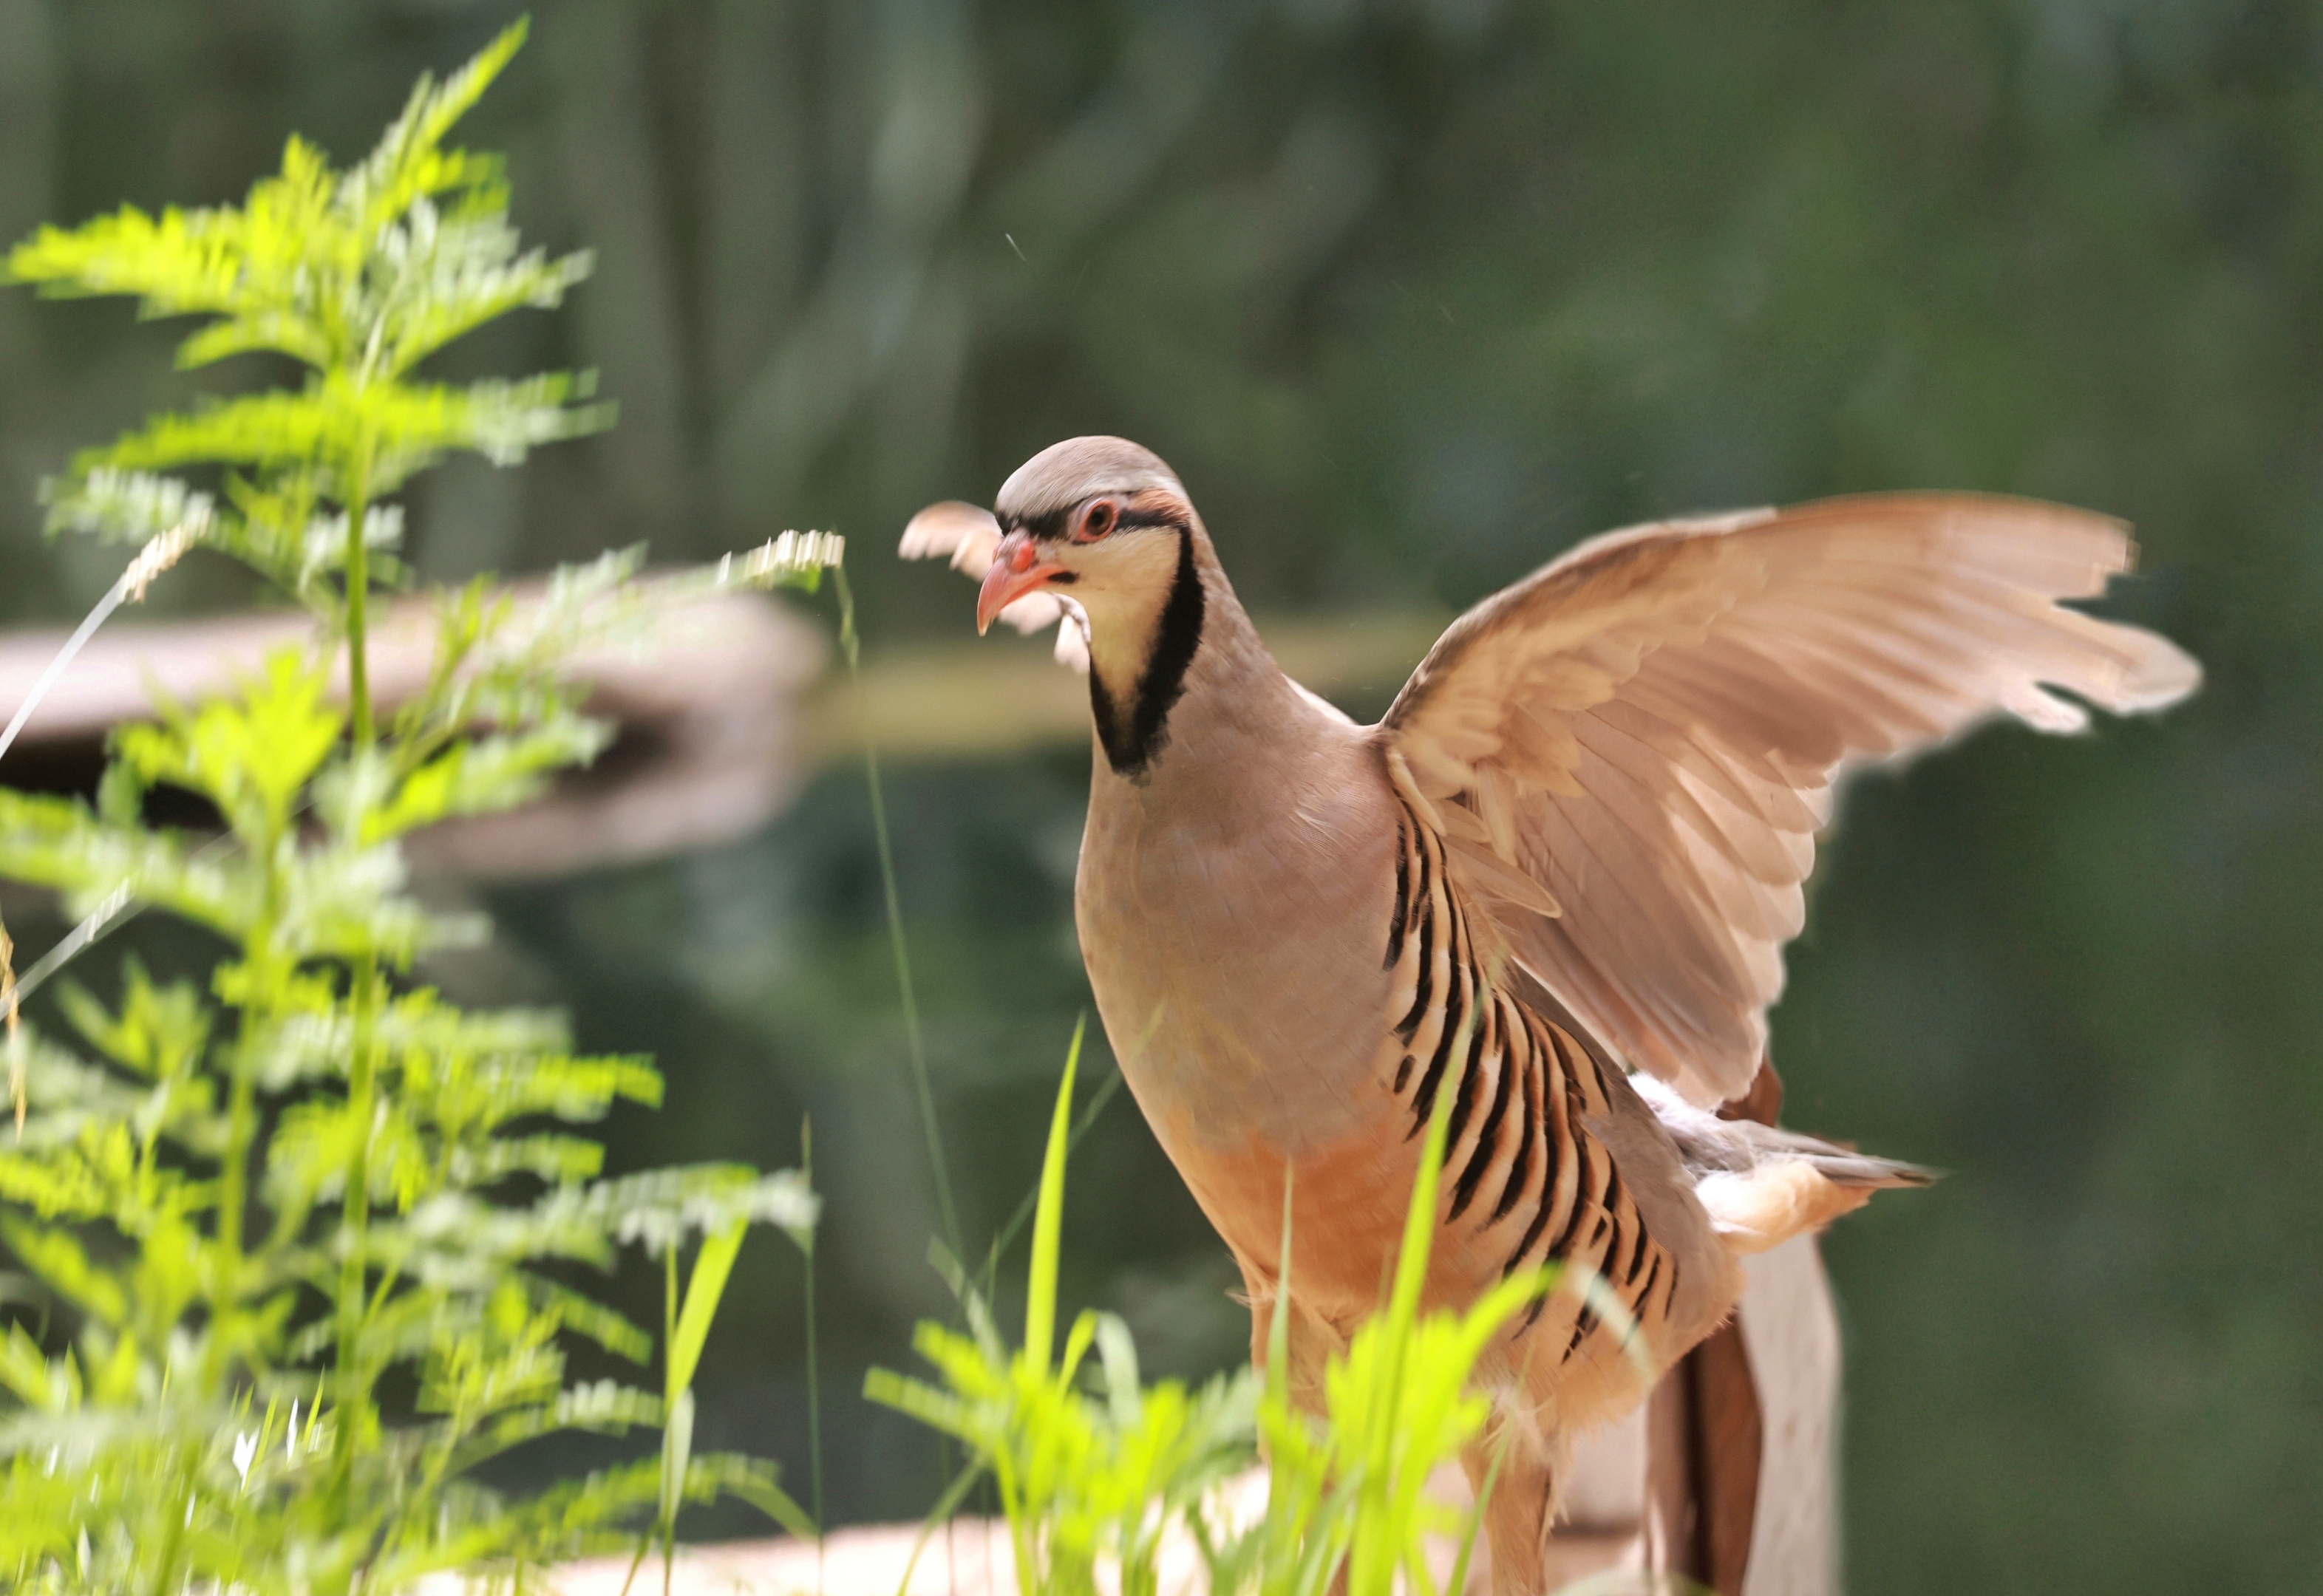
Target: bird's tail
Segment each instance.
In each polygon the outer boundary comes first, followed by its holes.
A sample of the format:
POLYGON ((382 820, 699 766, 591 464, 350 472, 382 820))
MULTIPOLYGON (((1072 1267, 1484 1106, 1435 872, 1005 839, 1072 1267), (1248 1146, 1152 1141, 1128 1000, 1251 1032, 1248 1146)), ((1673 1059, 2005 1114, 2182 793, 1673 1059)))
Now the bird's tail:
POLYGON ((1864 1154, 1847 1147, 1798 1133, 1742 1121, 1731 1123, 1757 1155, 1752 1162, 1789 1161, 1805 1163, 1823 1179, 1844 1188, 1868 1189, 1927 1187, 1941 1178, 1941 1172, 1922 1165, 1864 1154))
POLYGON ((1867 1155, 1827 1141, 1749 1120, 1727 1120, 1686 1104, 1673 1092, 1645 1077, 1631 1078, 1672 1140, 1721 1240, 1731 1253, 1744 1254, 1768 1250, 1800 1234, 1815 1231, 1868 1202, 1874 1190, 1928 1186, 1939 1172, 1908 1162, 1867 1155))

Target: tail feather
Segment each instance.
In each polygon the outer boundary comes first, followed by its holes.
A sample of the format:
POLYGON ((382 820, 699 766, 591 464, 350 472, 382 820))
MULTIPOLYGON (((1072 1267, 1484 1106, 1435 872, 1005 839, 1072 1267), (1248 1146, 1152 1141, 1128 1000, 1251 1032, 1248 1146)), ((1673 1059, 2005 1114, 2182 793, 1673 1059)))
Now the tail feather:
POLYGON ((1868 1155, 1811 1136, 1745 1120, 1726 1120, 1686 1103, 1660 1082, 1640 1074, 1630 1079, 1670 1137, 1723 1244, 1735 1254, 1762 1252, 1803 1233, 1815 1231, 1866 1203, 1874 1190, 1924 1187, 1940 1178, 1937 1171, 1912 1163, 1868 1155))
POLYGON ((1840 1186, 1874 1189, 1925 1188, 1941 1179, 1941 1171, 1908 1162, 1859 1154, 1823 1143, 1816 1143, 1818 1151, 1806 1155, 1805 1160, 1826 1179, 1840 1186))

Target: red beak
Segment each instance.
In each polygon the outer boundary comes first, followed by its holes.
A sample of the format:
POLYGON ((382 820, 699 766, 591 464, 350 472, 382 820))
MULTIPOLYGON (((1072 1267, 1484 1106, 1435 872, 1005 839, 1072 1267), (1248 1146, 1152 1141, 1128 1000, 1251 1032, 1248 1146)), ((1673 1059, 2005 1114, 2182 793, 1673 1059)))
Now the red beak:
POLYGON ((1062 564, 1042 561, 1029 534, 1020 530, 1007 534, 996 548, 994 562, 984 578, 978 596, 977 614, 978 633, 983 636, 1000 611, 1011 603, 1046 586, 1051 579, 1066 571, 1062 564))

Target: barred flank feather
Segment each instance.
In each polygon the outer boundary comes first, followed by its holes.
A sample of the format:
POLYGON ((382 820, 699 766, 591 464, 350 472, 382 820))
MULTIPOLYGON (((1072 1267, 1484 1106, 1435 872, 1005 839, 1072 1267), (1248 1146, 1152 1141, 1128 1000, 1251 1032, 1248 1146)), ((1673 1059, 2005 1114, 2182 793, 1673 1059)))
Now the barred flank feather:
MULTIPOLYGON (((1475 1228, 1507 1239, 1504 1276, 1553 1263, 1577 1266, 1596 1275, 1629 1319, 1619 1334, 1661 1340, 1677 1280, 1676 1260, 1648 1231, 1633 1196, 1623 1185, 1614 1154, 1586 1127, 1615 1112, 1602 1065, 1569 1034, 1513 995, 1483 961, 1446 865, 1443 839, 1407 808, 1400 817, 1394 906, 1386 930, 1393 1037, 1400 1054, 1391 1089, 1409 1109, 1407 1140, 1422 1133, 1442 1090, 1454 1092, 1446 1156, 1447 1225, 1466 1220, 1483 1196, 1492 1198, 1475 1228)), ((1579 1312, 1562 1355, 1569 1360, 1604 1323, 1601 1298, 1579 1312)), ((1547 1305, 1537 1299, 1520 1325, 1529 1329, 1547 1305)))

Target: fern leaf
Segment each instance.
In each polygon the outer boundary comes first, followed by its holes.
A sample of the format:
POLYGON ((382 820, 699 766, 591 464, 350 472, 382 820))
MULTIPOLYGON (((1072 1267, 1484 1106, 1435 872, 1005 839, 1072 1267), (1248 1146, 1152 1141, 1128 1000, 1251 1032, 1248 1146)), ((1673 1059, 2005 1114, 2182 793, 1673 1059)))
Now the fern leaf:
POLYGON ((77 455, 72 470, 78 476, 102 469, 149 473, 213 463, 280 469, 318 459, 342 463, 356 446, 370 449, 371 488, 385 493, 454 450, 472 450, 501 465, 519 464, 531 447, 600 430, 611 422, 611 407, 582 405, 594 389, 590 379, 555 372, 517 381, 487 381, 465 386, 363 381, 335 369, 298 392, 267 392, 206 404, 188 414, 162 414, 109 445, 77 455))
POLYGON ((588 1188, 587 1204, 621 1242, 641 1243, 655 1257, 680 1243, 689 1234, 708 1234, 725 1230, 737 1222, 774 1224, 790 1231, 810 1228, 817 1222, 818 1200, 796 1170, 764 1176, 744 1165, 708 1164, 652 1170, 599 1183, 588 1188))
POLYGON ((142 544, 179 526, 207 529, 216 511, 214 499, 181 481, 148 472, 98 468, 71 481, 50 479, 41 484, 41 500, 49 507, 44 529, 51 537, 69 530, 95 536, 105 541, 142 544))
POLYGON ((32 1224, 14 1214, 0 1214, 0 1235, 23 1266, 57 1292, 106 1325, 118 1325, 127 1321, 130 1312, 128 1295, 120 1276, 95 1262, 76 1235, 60 1228, 32 1224))
POLYGON ((119 897, 157 904, 238 941, 259 911, 262 884, 246 862, 232 857, 200 858, 175 833, 148 833, 101 821, 78 800, 0 790, 0 874, 63 892, 69 913, 84 918, 109 898, 119 897))
POLYGON ((591 762, 612 739, 611 724, 567 713, 553 713, 546 722, 516 734, 481 738, 456 745, 405 778, 392 802, 363 817, 365 841, 383 840, 454 816, 492 812, 516 807, 542 793, 554 771, 591 762))
POLYGON ((378 245, 379 271, 389 312, 381 321, 388 330, 379 368, 383 375, 399 376, 436 350, 512 309, 556 307, 566 291, 590 275, 593 258, 584 251, 552 260, 541 249, 521 253, 518 235, 497 210, 444 213, 423 199, 401 221, 383 230, 378 245))
POLYGON ((523 44, 529 24, 521 19, 502 31, 482 51, 439 84, 423 74, 399 115, 370 154, 341 179, 334 200, 338 210, 368 234, 403 214, 418 200, 456 188, 477 188, 496 182, 500 170, 495 161, 439 147, 453 126, 477 101, 523 44))

